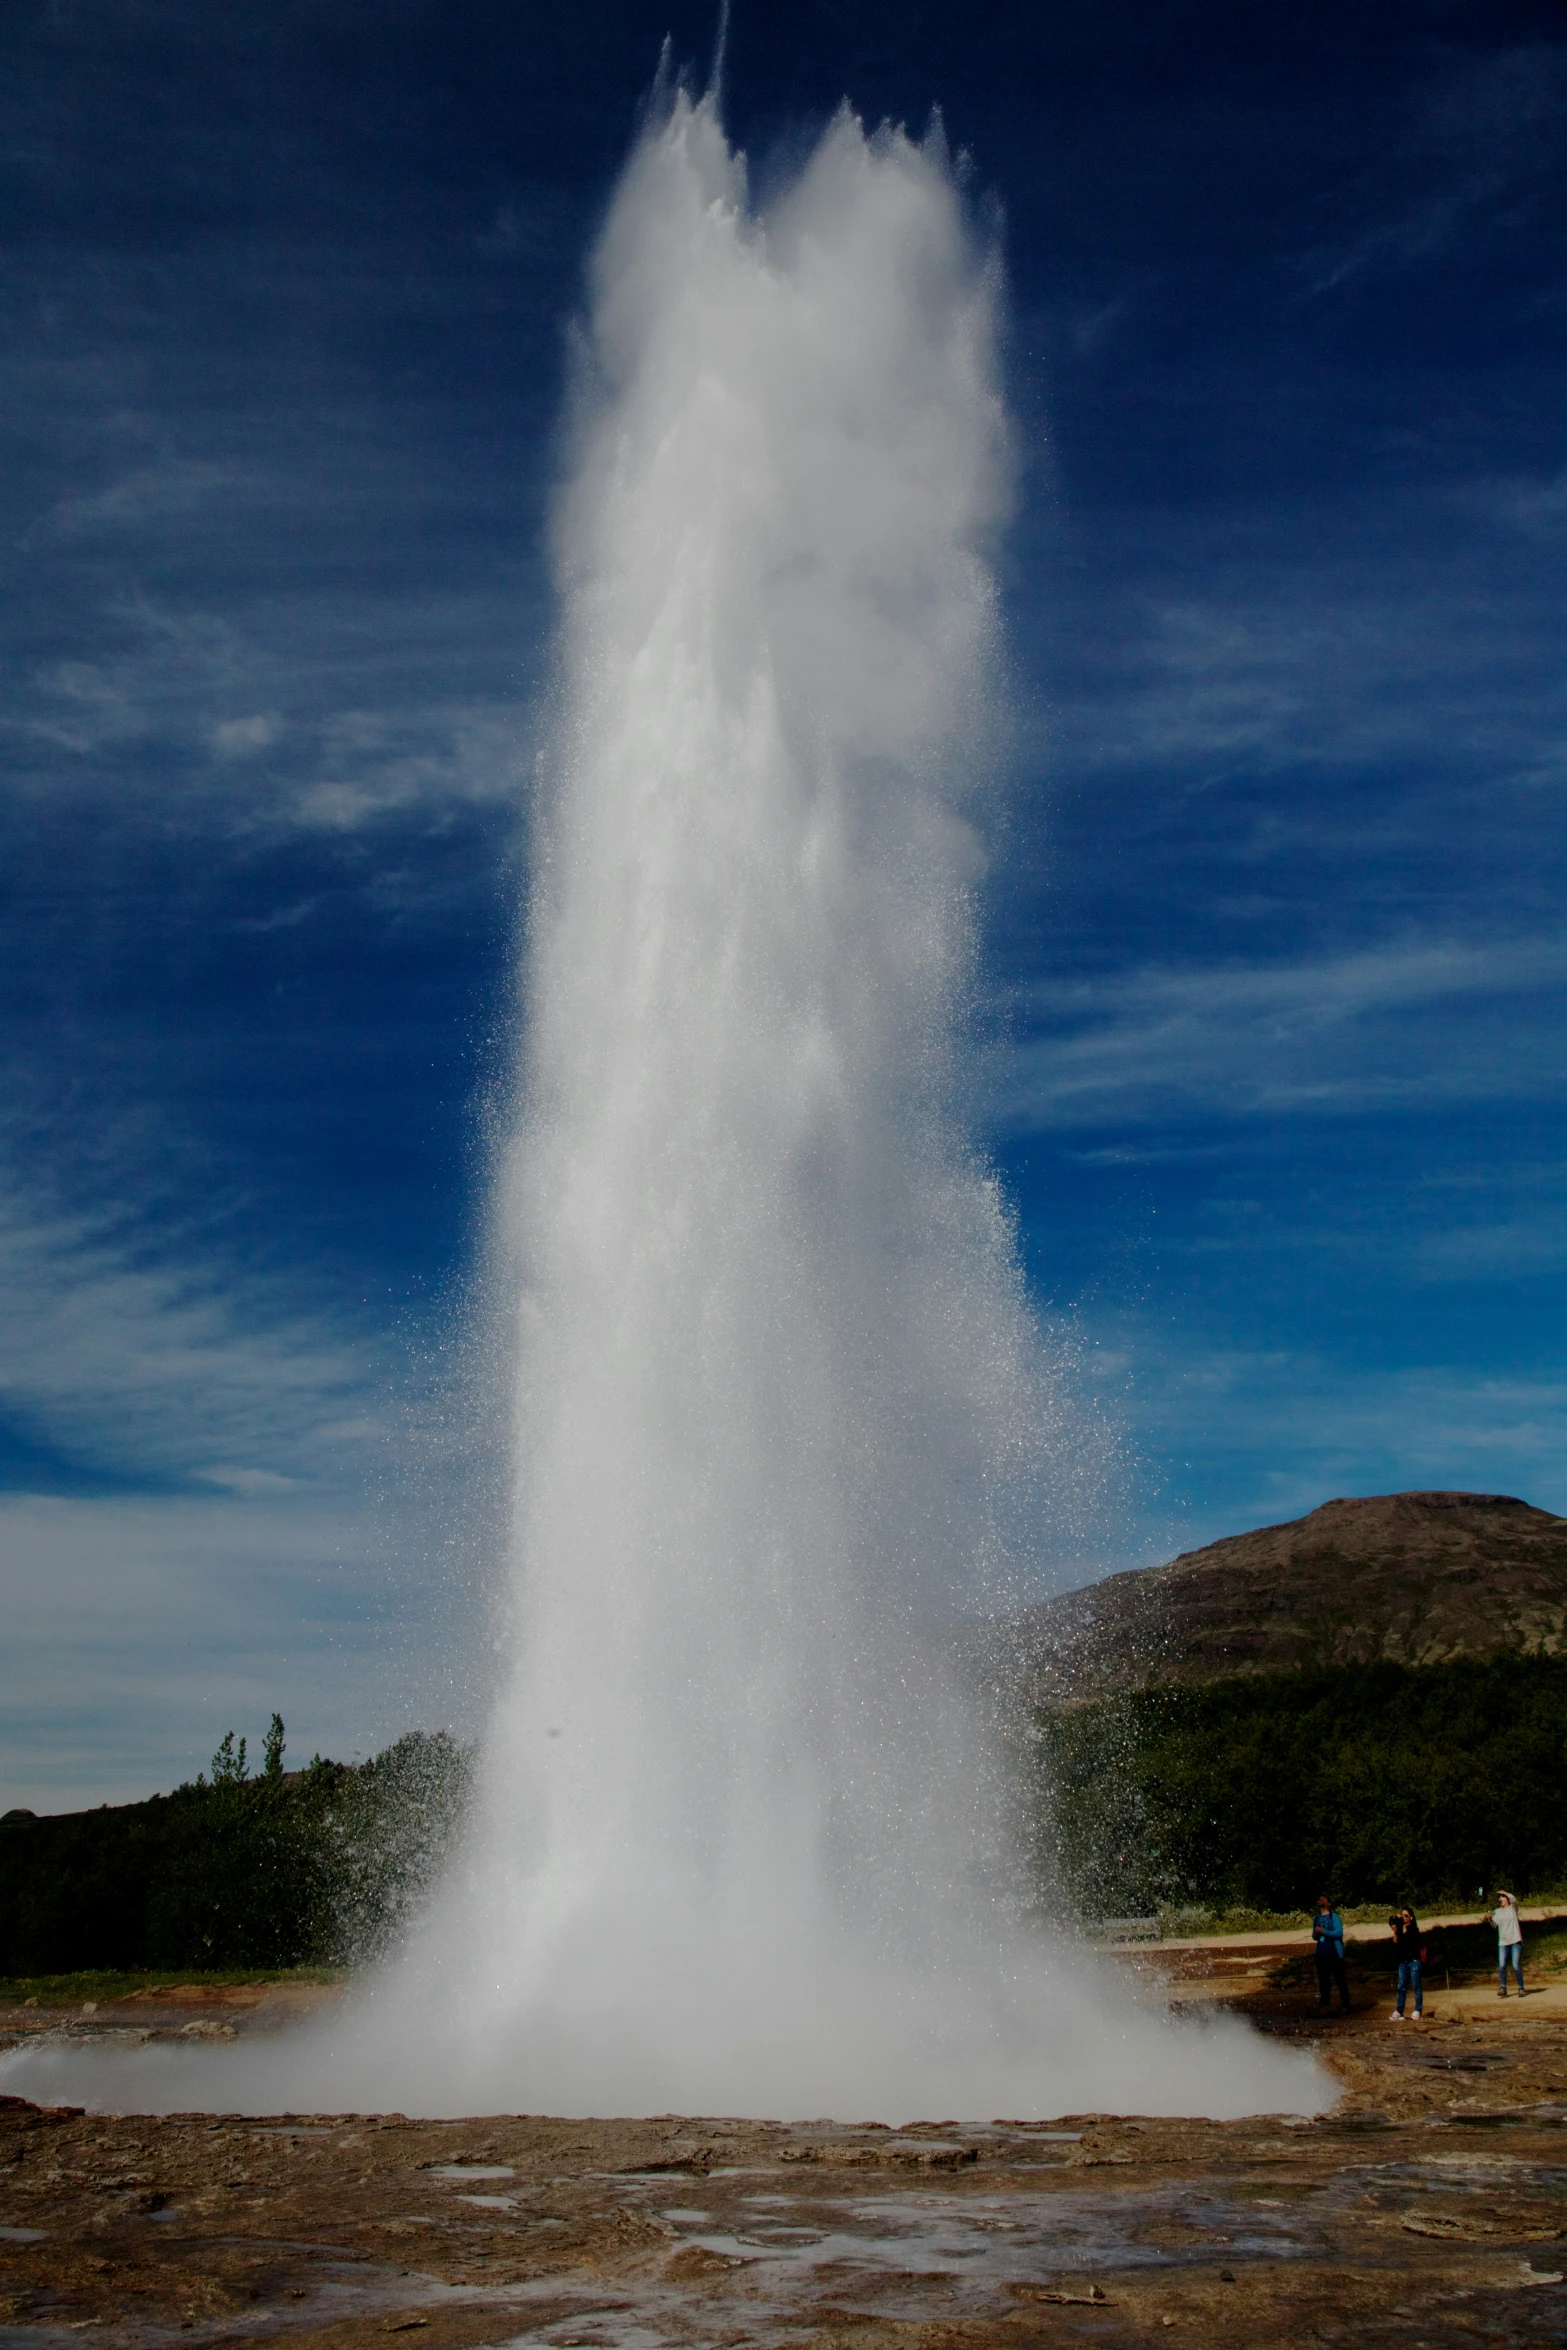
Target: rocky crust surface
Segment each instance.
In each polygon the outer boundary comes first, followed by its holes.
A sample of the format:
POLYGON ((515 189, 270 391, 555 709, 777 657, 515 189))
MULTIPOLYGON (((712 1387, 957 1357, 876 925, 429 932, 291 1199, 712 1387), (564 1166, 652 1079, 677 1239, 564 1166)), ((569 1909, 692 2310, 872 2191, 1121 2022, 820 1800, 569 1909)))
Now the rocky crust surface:
POLYGON ((87 2331, 108 2350, 177 2343, 367 2350, 403 2334, 432 2350, 532 2345, 546 2350, 1011 2350, 1082 2340, 1122 2346, 1167 2338, 1233 2345, 1555 2343, 1567 2336, 1567 2012, 1552 2003, 1393 2031, 1382 1998, 1321 2027, 1278 1987, 1244 2002, 1264 2028, 1317 2038, 1345 2093, 1321 2121, 1266 2116, 1227 2124, 1086 2114, 884 2128, 688 2117, 587 2121, 499 2114, 440 2124, 385 2114, 111 2116, 0 2099, 0 2337, 7 2350, 60 2350, 87 2331))
POLYGON ((1411 1492, 1329 1502, 1298 1520, 1222 1540, 1155 1568, 1123 1573, 1029 1611, 998 1636, 996 1661, 1041 1700, 1097 1696, 1156 1683, 1195 1683, 1233 1676, 1388 1660, 1412 1666, 1507 1651, 1553 1655, 1567 1653, 1567 1521, 1513 1497, 1451 1492, 1411 1492))

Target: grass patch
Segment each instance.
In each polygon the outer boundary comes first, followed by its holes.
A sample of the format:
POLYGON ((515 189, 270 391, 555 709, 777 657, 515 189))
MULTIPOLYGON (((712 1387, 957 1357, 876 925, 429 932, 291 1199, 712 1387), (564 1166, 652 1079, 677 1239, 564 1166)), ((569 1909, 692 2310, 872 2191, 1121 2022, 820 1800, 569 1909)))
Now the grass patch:
MULTIPOLYGON (((1299 1932, 1308 1929, 1316 1912, 1312 1909, 1276 1911, 1249 1907, 1225 1908, 1187 1908, 1160 1912, 1160 1934, 1168 1938, 1245 1933, 1299 1932)), ((1385 1924, 1390 1911, 1385 1903, 1354 1906, 1340 1905, 1339 1914, 1346 1925, 1385 1924)))
POLYGON ((32 2000, 43 2006, 77 2006, 90 2001, 102 2003, 123 1999, 138 1991, 178 1985, 212 1989, 252 1985, 293 1984, 331 1984, 343 1979, 347 1969, 320 1965, 270 1969, 174 1970, 88 1970, 63 1974, 16 1975, 0 1977, 0 2005, 17 2006, 32 2000))

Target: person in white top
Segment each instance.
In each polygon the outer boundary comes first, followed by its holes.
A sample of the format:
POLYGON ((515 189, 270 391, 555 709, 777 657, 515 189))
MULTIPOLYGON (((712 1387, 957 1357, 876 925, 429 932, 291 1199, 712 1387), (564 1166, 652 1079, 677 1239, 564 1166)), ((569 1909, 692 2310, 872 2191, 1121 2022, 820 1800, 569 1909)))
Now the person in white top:
POLYGON ((1516 1899, 1509 1891, 1498 1891, 1498 1904, 1491 1920, 1498 1930, 1498 1947, 1499 1997, 1506 1998, 1508 1966, 1512 1965, 1519 1998, 1524 1997, 1524 1983, 1522 1963, 1522 1931, 1516 1899))

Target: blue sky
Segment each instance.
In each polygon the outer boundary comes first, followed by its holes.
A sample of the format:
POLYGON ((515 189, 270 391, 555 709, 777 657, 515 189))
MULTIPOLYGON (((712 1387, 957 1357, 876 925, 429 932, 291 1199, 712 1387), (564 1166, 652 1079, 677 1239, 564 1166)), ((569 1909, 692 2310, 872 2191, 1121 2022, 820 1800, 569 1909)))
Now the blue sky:
MULTIPOLYGON (((551 617, 542 546, 566 343, 583 260, 665 35, 705 58, 712 12, 597 0, 569 10, 465 0, 5 0, 0 7, 4 802, 0 806, 0 1577, 0 1800, 53 1809, 167 1786, 280 1706, 294 1751, 364 1752, 414 1721, 464 1719, 496 1477, 465 1354, 488 1099, 503 1069, 509 941, 526 870, 522 815, 551 617)), ((1087 1390, 1122 1431, 1120 1490, 1077 1567, 1150 1558, 1347 1493, 1430 1485, 1505 1490, 1567 1512, 1564 1143, 1567 429, 1567 22, 1558 6, 1424 0, 1282 12, 1207 3, 965 9, 944 0, 740 0, 730 40, 728 116, 762 176, 788 167, 840 97, 920 125, 935 100, 1003 221, 1024 502, 1004 562, 1015 721, 1009 792, 993 823, 976 1062, 984 1137, 1009 1183, 1040 1304, 1073 1321, 1087 1390)))

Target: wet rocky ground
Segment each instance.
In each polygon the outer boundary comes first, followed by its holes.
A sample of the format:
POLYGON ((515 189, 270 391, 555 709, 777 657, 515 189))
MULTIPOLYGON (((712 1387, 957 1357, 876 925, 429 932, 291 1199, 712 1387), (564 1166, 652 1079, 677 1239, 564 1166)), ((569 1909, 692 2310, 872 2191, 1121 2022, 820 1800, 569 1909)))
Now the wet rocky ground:
MULTIPOLYGON (((1278 1982, 1246 1997, 1260 2029, 1316 2042, 1345 2094, 1322 2120, 1171 2121, 1079 2114, 884 2129, 683 2117, 590 2123, 519 2115, 435 2123, 389 2115, 117 2117, 0 2100, 0 2350, 56 2350, 88 2331, 112 2350, 164 2343, 287 2343, 305 2350, 359 2350, 404 2333, 428 2350, 524 2345, 541 2350, 663 2350, 808 2344, 816 2350, 996 2350, 1078 2340, 1117 2344, 1169 2338, 1227 2345, 1549 2343, 1567 2341, 1567 2007, 1549 1995, 1523 2007, 1452 1998, 1419 2030, 1389 2027, 1383 1998, 1323 2025, 1278 1982)), ((207 1990, 183 2018, 177 1993, 142 2002, 140 2022, 101 2007, 92 2016, 0 2018, 0 2028, 94 2032, 264 2029, 254 1996, 225 2004, 207 1990)))

